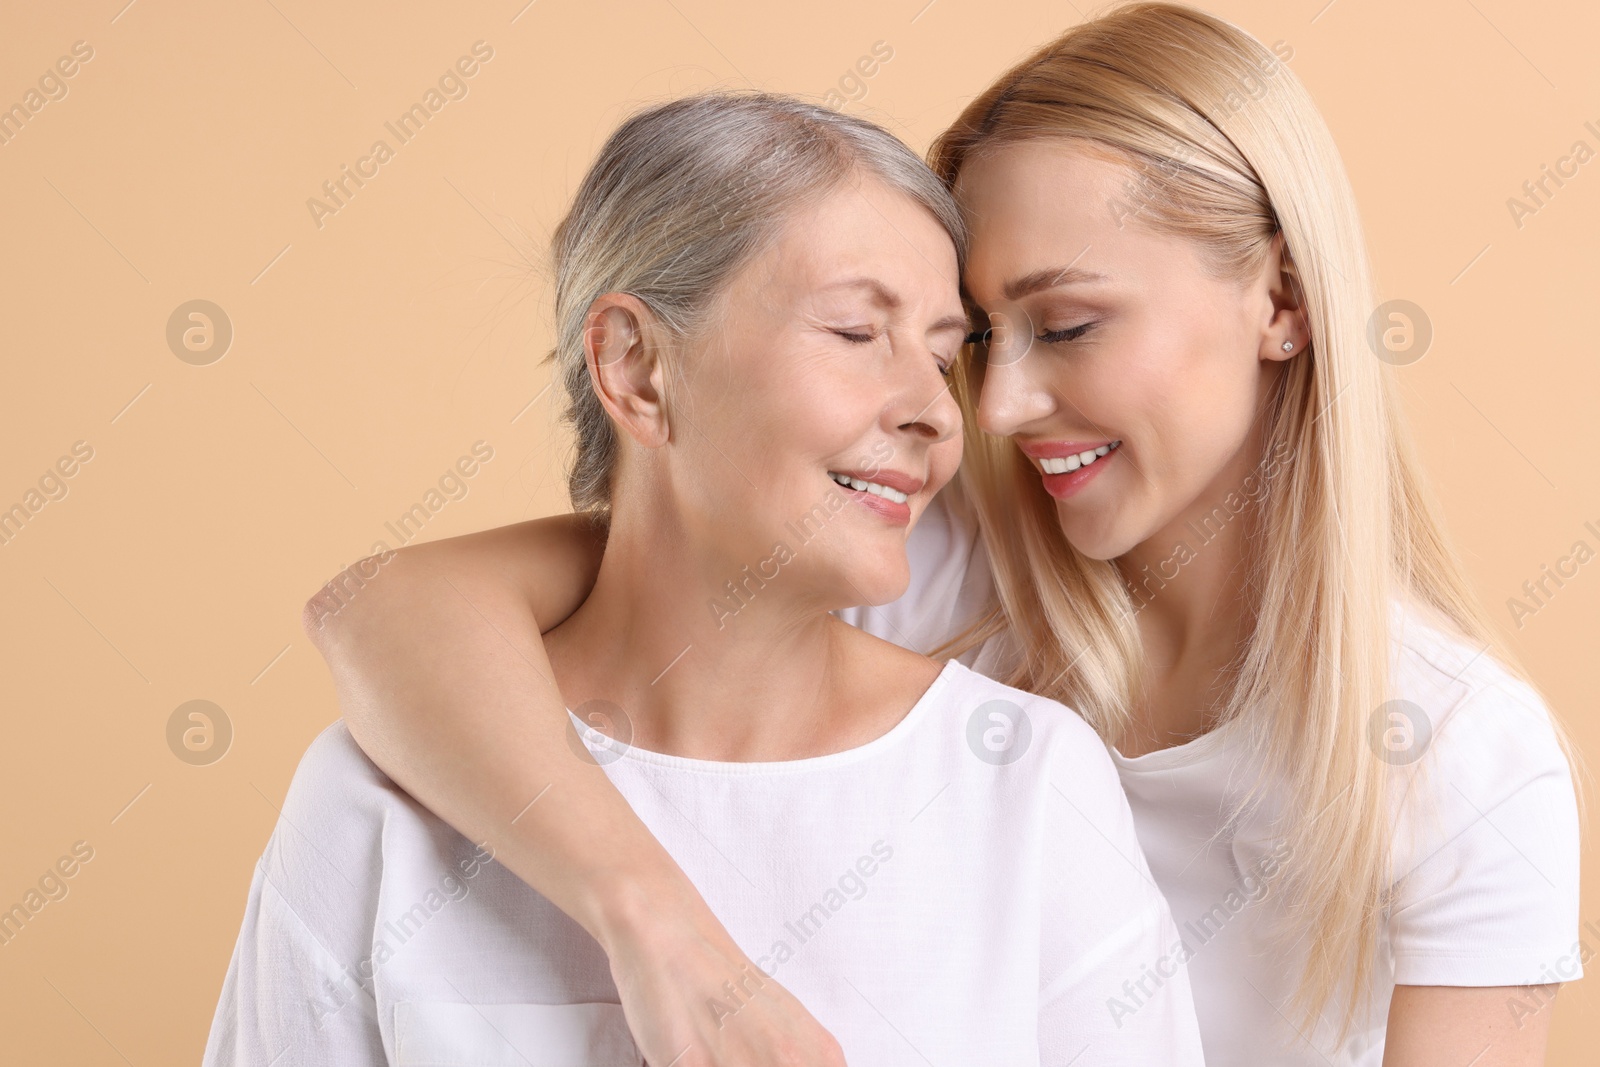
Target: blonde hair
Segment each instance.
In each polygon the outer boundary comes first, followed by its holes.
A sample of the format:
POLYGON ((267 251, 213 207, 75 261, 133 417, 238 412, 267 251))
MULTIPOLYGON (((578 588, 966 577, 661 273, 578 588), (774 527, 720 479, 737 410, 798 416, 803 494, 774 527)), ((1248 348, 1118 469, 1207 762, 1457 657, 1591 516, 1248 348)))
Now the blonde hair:
MULTIPOLYGON (((1409 597, 1477 644, 1494 645, 1493 633, 1446 541, 1402 422, 1391 371, 1367 344, 1366 323, 1377 302, 1355 198, 1330 132, 1306 91, 1273 51, 1228 22, 1179 4, 1135 2, 1073 28, 1014 67, 967 107, 929 151, 932 168, 952 187, 964 162, 987 147, 1033 138, 1073 138, 1128 165, 1139 181, 1130 215, 1151 230, 1192 240, 1217 276, 1243 280, 1257 274, 1279 233, 1312 341, 1288 363, 1264 415, 1266 455, 1287 457, 1261 504, 1261 533, 1248 566, 1254 633, 1232 668, 1221 721, 1240 719, 1263 772, 1254 799, 1269 781, 1281 784, 1288 800, 1282 834, 1291 856, 1273 890, 1285 901, 1284 949, 1306 952, 1292 1007, 1310 1023, 1336 998, 1343 1001, 1342 1033, 1347 1033, 1371 977, 1391 878, 1387 763, 1369 747, 1368 719, 1387 698, 1393 597, 1409 597)), ((954 653, 1008 630, 1018 651, 1007 683, 1055 698, 1077 710, 1112 744, 1129 729, 1144 670, 1132 594, 1113 562, 1086 558, 1068 544, 1036 474, 1011 442, 979 432, 974 407, 982 369, 973 359, 957 383, 969 440, 959 482, 981 525, 1000 601, 974 628, 939 652, 954 653)))
POLYGON ((589 307, 603 293, 628 293, 642 301, 676 339, 702 330, 734 274, 766 247, 794 211, 863 176, 875 177, 927 209, 950 236, 962 263, 967 233, 952 195, 918 156, 894 135, 870 122, 792 97, 768 93, 708 92, 653 106, 630 117, 610 136, 582 181, 573 205, 553 235, 557 342, 548 359, 557 363, 569 400, 563 419, 574 427, 577 447, 567 482, 574 509, 604 522, 609 518, 617 443, 615 431, 591 384, 585 358, 584 333, 589 307))

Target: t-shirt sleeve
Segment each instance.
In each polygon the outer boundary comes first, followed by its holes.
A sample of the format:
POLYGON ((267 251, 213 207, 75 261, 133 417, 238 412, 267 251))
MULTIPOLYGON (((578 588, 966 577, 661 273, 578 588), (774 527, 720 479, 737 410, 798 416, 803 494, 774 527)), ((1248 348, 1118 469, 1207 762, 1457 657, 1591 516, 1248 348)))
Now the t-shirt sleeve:
POLYGON ((1132 813, 1113 762, 1097 734, 1073 712, 1043 700, 1027 714, 1071 716, 1072 729, 1052 740, 1071 749, 1050 754, 1050 816, 1043 848, 1039 1031, 1040 1063, 1049 1067, 1120 1067, 1124 1065, 1202 1065, 1203 1053, 1182 943, 1165 897, 1154 882, 1136 835, 1132 813))
POLYGON ((1399 804, 1395 849, 1397 878, 1388 928, 1397 984, 1456 986, 1547 984, 1582 977, 1578 940, 1579 825, 1573 777, 1545 706, 1532 689, 1493 665, 1467 676, 1464 696, 1449 712, 1434 719, 1431 736, 1399 804))
POLYGON ((381 1039, 371 987, 372 941, 380 865, 381 818, 363 784, 371 786, 378 773, 359 753, 341 722, 316 738, 297 769, 277 825, 252 878, 240 933, 231 957, 204 1054, 203 1067, 283 1067, 386 1067, 388 1061, 381 1039))
MULTIPOLYGON (((954 482, 935 497, 906 538, 911 577, 907 590, 896 600, 880 606, 859 606, 836 611, 837 617, 884 640, 926 654, 970 625, 991 601, 993 585, 976 522, 954 482)), ((973 649, 958 658, 970 667, 979 650, 973 649)))

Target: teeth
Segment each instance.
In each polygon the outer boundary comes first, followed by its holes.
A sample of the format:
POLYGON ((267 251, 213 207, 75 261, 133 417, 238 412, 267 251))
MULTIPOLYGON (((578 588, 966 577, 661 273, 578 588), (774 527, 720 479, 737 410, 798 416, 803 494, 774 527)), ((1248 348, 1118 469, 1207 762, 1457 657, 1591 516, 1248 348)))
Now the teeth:
POLYGON ((1118 448, 1122 442, 1118 440, 1074 455, 1052 458, 1041 458, 1040 463, 1042 471, 1047 474, 1058 474, 1072 472, 1089 465, 1118 448))
POLYGON ((907 494, 881 484, 839 474, 829 471, 829 476, 837 483, 845 487, 879 496, 896 503, 904 503, 909 499, 907 494))

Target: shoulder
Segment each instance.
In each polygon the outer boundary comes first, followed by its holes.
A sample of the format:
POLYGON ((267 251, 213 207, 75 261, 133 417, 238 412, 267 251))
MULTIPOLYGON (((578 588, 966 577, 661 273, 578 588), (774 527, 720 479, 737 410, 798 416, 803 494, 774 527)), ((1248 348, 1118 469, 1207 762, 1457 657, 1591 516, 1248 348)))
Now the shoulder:
POLYGON ((1049 698, 1008 685, 955 661, 950 660, 942 677, 949 684, 942 712, 963 735, 979 759, 1036 773, 1067 794, 1112 792, 1119 800, 1124 798, 1115 766, 1105 742, 1076 711, 1049 698))
POLYGON ((408 805, 398 790, 359 749, 341 720, 320 732, 303 753, 279 811, 278 820, 255 871, 234 964, 251 968, 269 1001, 299 982, 307 989, 325 981, 339 986, 351 965, 370 957, 386 875, 386 852, 391 841, 402 835, 393 816, 408 805))
POLYGON ((1079 966, 1094 967, 1171 941, 1154 933, 1167 919, 1166 905, 1150 874, 1128 798, 1109 747, 1080 714, 1059 702, 999 682, 952 660, 948 668, 959 740, 960 776, 970 799, 983 798, 991 807, 993 824, 1016 836, 1027 826, 1027 844, 1011 835, 1012 846, 1040 865, 1047 937, 1073 942, 1071 973, 1079 966))
POLYGON ((1568 780, 1570 769, 1555 719, 1538 691, 1499 660, 1492 648, 1467 640, 1423 608, 1399 609, 1393 643, 1392 699, 1379 729, 1388 724, 1411 731, 1411 751, 1401 748, 1395 762, 1405 763, 1424 756, 1449 782, 1478 801, 1496 802, 1518 787, 1545 776, 1568 780))
POLYGON ((269 865, 269 874, 285 889, 288 883, 327 877, 335 885, 356 885, 362 873, 379 870, 384 828, 397 814, 408 813, 415 805, 359 748, 342 719, 336 720, 316 736, 302 755, 286 794, 265 860, 269 865))
POLYGON ((1550 981, 1545 966, 1569 949, 1577 926, 1580 841, 1576 789, 1558 726, 1538 692, 1487 649, 1419 610, 1407 610, 1394 631, 1393 697, 1384 707, 1390 724, 1374 721, 1375 728, 1393 730, 1408 743, 1384 746, 1374 733, 1374 751, 1395 766, 1391 783, 1395 835, 1392 854, 1394 886, 1389 929, 1397 983, 1412 985, 1512 985, 1550 981))
POLYGON ((393 783, 366 755, 353 738, 345 722, 341 719, 330 724, 313 739, 298 763, 285 804, 285 814, 292 807, 312 814, 330 803, 342 801, 360 806, 384 799, 396 789, 393 783))

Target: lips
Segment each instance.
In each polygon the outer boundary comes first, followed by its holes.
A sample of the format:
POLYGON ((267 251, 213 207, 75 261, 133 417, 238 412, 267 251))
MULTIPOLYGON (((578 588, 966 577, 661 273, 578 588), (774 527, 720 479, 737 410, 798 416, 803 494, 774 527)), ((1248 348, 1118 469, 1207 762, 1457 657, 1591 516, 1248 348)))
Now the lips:
POLYGON ((908 496, 914 495, 924 487, 926 481, 908 474, 891 470, 880 469, 870 472, 862 472, 846 470, 830 471, 831 475, 861 482, 889 488, 908 496))
POLYGON ((894 525, 908 526, 912 517, 908 499, 923 488, 925 481, 902 472, 887 470, 878 470, 871 473, 846 471, 829 471, 829 478, 852 499, 876 513, 894 525))
POLYGON ((1109 463, 1117 454, 1122 444, 1120 439, 1103 439, 1099 441, 1066 441, 1025 443, 1020 445, 1022 451, 1032 459, 1040 471, 1044 488, 1053 497, 1059 500, 1068 499, 1084 489, 1109 463))
POLYGON ((1057 458, 1064 458, 1071 455, 1078 455, 1086 451, 1094 451, 1099 448, 1120 445, 1120 439, 1103 438, 1098 440, 1082 441, 1067 441, 1018 443, 1021 450, 1032 459, 1057 458))

